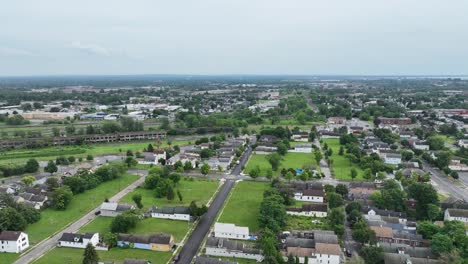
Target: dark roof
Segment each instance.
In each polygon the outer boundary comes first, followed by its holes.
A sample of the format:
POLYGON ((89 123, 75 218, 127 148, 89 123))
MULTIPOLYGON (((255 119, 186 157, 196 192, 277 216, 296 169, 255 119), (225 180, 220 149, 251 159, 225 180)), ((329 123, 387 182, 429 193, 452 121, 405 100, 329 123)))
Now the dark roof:
POLYGON ((118 240, 133 243, 137 243, 148 244, 152 243, 157 244, 169 244, 171 241, 171 235, 163 234, 152 234, 147 236, 141 235, 123 234, 119 234, 118 236, 118 240))
POLYGON ((20 231, 3 231, 1 232, 0 233, 0 240, 7 241, 17 241, 22 232, 20 231))
POLYGON ((202 256, 198 256, 197 258, 196 256, 195 264, 237 264, 237 262, 233 262, 229 261, 221 260, 216 259, 202 256))
POLYGON ((89 239, 93 237, 95 233, 87 233, 83 234, 75 233, 63 233, 61 239, 60 237, 59 241, 74 242, 83 242, 83 240, 84 238, 89 239))
POLYGON ((315 242, 313 239, 297 238, 288 238, 290 237, 286 238, 286 242, 285 243, 286 247, 293 247, 310 248, 315 248, 315 242))
POLYGON ((319 212, 326 212, 328 211, 327 204, 304 204, 303 203, 302 208, 289 208, 286 210, 291 211, 304 212, 302 211, 308 212, 312 211, 319 212))
POLYGON ((451 208, 447 209, 451 217, 459 217, 468 218, 468 210, 462 209, 456 209, 451 208))
POLYGON ((305 189, 307 190, 303 190, 302 193, 303 196, 317 196, 324 197, 325 195, 324 191, 321 189, 305 189))
POLYGON ((232 241, 228 239, 224 238, 209 237, 206 242, 206 247, 219 248, 223 248, 227 249, 231 251, 236 251, 251 254, 261 254, 261 250, 252 247, 246 246, 248 245, 241 242, 233 241, 232 241))
POLYGON ((185 206, 178 206, 172 207, 166 206, 161 208, 153 207, 150 209, 149 213, 172 214, 190 214, 190 208, 185 206))

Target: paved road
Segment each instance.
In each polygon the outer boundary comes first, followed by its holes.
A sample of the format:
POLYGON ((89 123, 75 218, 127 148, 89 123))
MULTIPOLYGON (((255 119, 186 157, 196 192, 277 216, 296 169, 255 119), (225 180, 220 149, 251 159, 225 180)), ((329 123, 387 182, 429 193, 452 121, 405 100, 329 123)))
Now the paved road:
POLYGON ((207 213, 201 218, 198 224, 191 235, 186 242, 183 247, 179 254, 179 260, 175 263, 180 264, 189 264, 192 260, 196 254, 206 235, 209 231, 211 226, 217 215, 219 211, 223 205, 225 200, 228 196, 235 182, 234 180, 227 180, 221 188, 217 195, 211 204, 209 208, 207 213))
POLYGON ((436 190, 440 190, 445 193, 454 197, 454 198, 461 199, 468 201, 468 190, 461 187, 452 182, 438 169, 431 166, 427 162, 423 161, 422 164, 424 170, 431 173, 431 181, 434 186, 436 190))
MULTIPOLYGON (((63 233, 68 232, 74 232, 78 231, 81 227, 88 223, 97 217, 94 213, 99 207, 97 207, 75 222, 60 231, 56 234, 49 238, 42 241, 35 246, 29 251, 20 257, 14 264, 21 264, 30 263, 34 260, 41 257, 48 251, 52 249, 57 245, 58 239, 60 239, 63 233)), ((112 202, 117 201, 143 183, 145 179, 145 175, 144 175, 108 200, 112 202)))

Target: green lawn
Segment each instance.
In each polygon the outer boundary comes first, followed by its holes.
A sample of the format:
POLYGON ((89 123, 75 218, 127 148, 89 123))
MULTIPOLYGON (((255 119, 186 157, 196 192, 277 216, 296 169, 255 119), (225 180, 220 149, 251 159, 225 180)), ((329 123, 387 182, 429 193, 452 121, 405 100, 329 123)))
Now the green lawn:
POLYGON ((14 262, 20 256, 19 254, 5 253, 0 253, 0 264, 10 264, 14 262))
MULTIPOLYGON (((279 170, 273 173, 279 176, 282 169, 284 168, 289 169, 287 168, 301 169, 304 165, 309 166, 315 166, 316 164, 313 153, 287 153, 283 158, 280 165, 279 170)), ((248 174, 248 172, 258 165, 261 171, 259 176, 266 176, 267 170, 272 168, 266 157, 268 155, 257 154, 253 154, 251 157, 243 172, 248 174)))
POLYGON ((46 209, 42 212, 40 221, 28 226, 26 232, 29 236, 30 245, 33 245, 62 229, 70 223, 78 219, 103 202, 107 198, 109 198, 139 178, 135 175, 124 175, 119 179, 103 183, 96 188, 74 196, 66 211, 59 211, 52 209, 46 209))
MULTIPOLYGON (((21 162, 25 162, 30 158, 34 158, 38 160, 49 160, 54 159, 59 156, 66 156, 85 157, 90 154, 94 156, 116 154, 130 150, 134 152, 138 151, 142 152, 151 142, 156 147, 155 141, 146 141, 144 142, 122 143, 101 144, 97 144, 81 146, 52 147, 48 147, 37 149, 27 149, 13 150, 0 152, 0 164, 16 163, 21 162)), ((187 145, 191 141, 185 140, 181 141, 173 141, 171 146, 180 145, 187 145)), ((168 147, 167 140, 166 140, 161 143, 161 147, 168 147)))
POLYGON ((144 209, 148 209, 150 207, 154 205, 159 207, 164 206, 172 206, 189 205, 191 201, 195 201, 199 206, 208 202, 213 194, 216 190, 218 186, 218 180, 206 179, 196 179, 190 180, 187 178, 183 178, 178 184, 177 189, 181 192, 183 199, 182 203, 178 200, 177 194, 173 201, 169 201, 165 198, 156 198, 154 195, 154 190, 150 190, 140 187, 125 196, 121 200, 122 202, 133 203, 132 196, 137 193, 142 194, 142 202, 144 206, 144 209))
POLYGON ((232 223, 241 226, 248 226, 251 232, 255 232, 259 230, 258 219, 260 205, 263 199, 263 192, 269 188, 269 183, 259 182, 243 181, 236 184, 229 199, 226 203, 221 215, 218 221, 224 223, 232 223))
POLYGON ((365 180, 363 177, 363 171, 358 165, 353 163, 343 155, 343 156, 338 155, 340 147, 339 139, 323 139, 323 143, 327 143, 328 147, 332 149, 333 153, 330 159, 333 160, 331 167, 333 174, 336 179, 345 180, 353 180, 350 176, 350 169, 355 168, 359 175, 354 180, 365 180))
MULTIPOLYGON (((97 251, 100 261, 105 261, 109 262, 114 261, 117 263, 123 263, 124 259, 129 258, 133 258, 149 260, 154 264, 166 264, 170 259, 172 255, 172 252, 159 252, 147 250, 135 249, 131 249, 113 248, 108 251, 97 251)), ((60 248, 55 248, 39 259, 32 263, 36 264, 81 264, 83 257, 84 249, 60 248)))
MULTIPOLYGON (((176 242, 180 242, 184 237, 187 232, 190 224, 186 221, 179 221, 162 219, 152 218, 146 218, 140 221, 139 221, 136 227, 128 231, 127 233, 132 234, 146 235, 149 234, 161 233, 170 234, 174 236, 176 242)), ((110 232, 110 227, 111 223, 114 218, 110 217, 99 217, 94 220, 85 226, 80 229, 79 233, 94 232, 98 232, 102 236, 110 232)))

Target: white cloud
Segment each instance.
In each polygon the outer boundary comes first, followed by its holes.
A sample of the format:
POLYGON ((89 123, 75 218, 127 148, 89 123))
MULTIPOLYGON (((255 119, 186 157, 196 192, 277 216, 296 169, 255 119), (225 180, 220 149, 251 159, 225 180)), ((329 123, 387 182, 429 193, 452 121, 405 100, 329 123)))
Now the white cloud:
POLYGON ((75 41, 71 43, 70 47, 87 53, 96 55, 105 56, 110 56, 112 52, 108 49, 98 45, 94 44, 88 44, 82 43, 78 41, 75 41))
POLYGON ((0 46, 0 57, 26 56, 33 56, 35 55, 31 52, 26 50, 15 48, 0 46))

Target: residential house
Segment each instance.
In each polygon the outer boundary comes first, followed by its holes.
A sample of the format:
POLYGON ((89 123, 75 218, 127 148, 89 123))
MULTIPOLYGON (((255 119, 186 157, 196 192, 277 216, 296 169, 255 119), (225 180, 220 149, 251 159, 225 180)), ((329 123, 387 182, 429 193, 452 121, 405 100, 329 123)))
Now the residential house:
POLYGON ((91 244, 95 247, 98 245, 99 241, 99 233, 87 233, 83 234, 73 233, 63 233, 61 237, 58 241, 57 247, 61 247, 82 248, 86 248, 87 244, 91 244))
POLYGON ((300 201, 314 202, 319 203, 323 203, 325 199, 325 192, 321 189, 306 189, 304 190, 299 190, 294 192, 294 199, 300 201))
POLYGON ((338 243, 324 243, 318 242, 312 238, 305 238, 287 237, 283 245, 282 253, 283 254, 285 261, 290 254, 294 257, 298 257, 300 263, 305 263, 305 257, 309 258, 308 259, 308 264, 320 264, 322 263, 337 264, 341 263, 341 249, 338 243))
POLYGON ((174 238, 172 235, 164 234, 153 234, 145 236, 145 235, 122 234, 118 234, 117 245, 120 247, 127 247, 139 249, 144 249, 154 251, 172 251, 174 244, 174 238))
POLYGON ((346 118, 344 117, 329 117, 327 121, 327 124, 332 125, 345 125, 346 123, 346 118))
POLYGON ((412 123, 411 119, 409 118, 392 118, 378 117, 377 119, 380 124, 385 125, 408 125, 412 123))
POLYGON ((312 151, 312 144, 296 144, 293 149, 289 150, 289 152, 304 153, 311 153, 312 151))
POLYGON ((320 138, 323 139, 336 139, 340 138, 340 134, 339 133, 327 130, 320 130, 319 133, 320 138))
POLYGON ((226 238, 244 240, 253 240, 253 237, 250 236, 248 227, 240 227, 233 224, 227 223, 222 223, 216 222, 214 226, 214 236, 220 238, 226 238))
POLYGON ((444 216, 444 220, 447 221, 453 221, 455 220, 460 221, 466 223, 468 223, 468 210, 466 209, 459 209, 453 208, 449 208, 445 210, 444 216))
POLYGON ((308 142, 309 140, 309 133, 307 132, 296 132, 292 134, 291 139, 291 140, 295 141, 304 142, 308 142))
POLYGON ((321 203, 323 204, 303 204, 301 208, 287 208, 286 210, 287 214, 294 215, 304 216, 313 217, 318 217, 322 218, 323 217, 327 217, 327 214, 328 208, 327 204, 321 203))
POLYGON ((191 219, 190 208, 185 206, 179 206, 171 207, 167 206, 160 208, 153 206, 148 212, 149 215, 154 218, 168 219, 175 220, 190 221, 191 219))
POLYGON ((28 236, 26 233, 19 231, 1 231, 0 234, 0 252, 13 253, 20 253, 22 252, 29 247, 29 241, 28 236))
POLYGON ((162 149, 157 149, 155 150, 154 151, 154 156, 157 163, 160 159, 166 159, 166 151, 162 149))
POLYGON ((397 165, 401 164, 402 160, 402 155, 397 153, 383 153, 383 160, 385 164, 396 165, 397 165))
POLYGON ((370 206, 366 206, 361 209, 361 211, 364 215, 365 220, 381 220, 381 217, 385 216, 386 217, 394 217, 398 218, 400 223, 404 223, 407 222, 407 218, 406 213, 402 212, 398 212, 390 210, 379 209, 375 207, 370 206))
POLYGON ((459 158, 453 157, 448 166, 449 169, 455 171, 468 171, 468 165, 461 162, 461 160, 459 158))
POLYGON ((410 140, 408 141, 411 147, 418 150, 429 150, 430 148, 429 144, 425 141, 420 140, 416 139, 412 140, 410 140))
POLYGON ((248 259, 256 260, 257 262, 261 262, 264 258, 261 250, 250 246, 247 244, 235 241, 230 241, 229 239, 223 238, 209 237, 206 242, 205 246, 206 250, 206 255, 212 256, 223 257, 228 257, 248 259))
POLYGON ((460 139, 458 142, 458 146, 461 147, 468 148, 468 139, 460 139))
POLYGON ((268 154, 275 153, 277 151, 277 147, 275 146, 258 146, 254 149, 254 153, 257 154, 263 154, 267 155, 268 154))
POLYGON ((149 152, 145 152, 141 153, 143 157, 142 159, 138 159, 138 163, 141 164, 157 164, 158 162, 158 158, 157 160, 154 154, 155 153, 149 152))
POLYGON ((105 202, 101 204, 100 208, 101 216, 111 217, 115 217, 127 211, 136 209, 135 208, 135 206, 128 204, 121 204, 114 202, 105 202))

